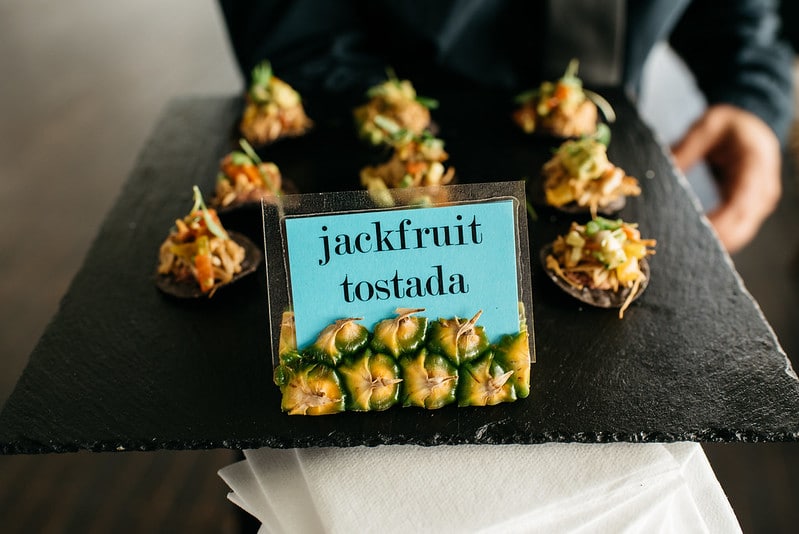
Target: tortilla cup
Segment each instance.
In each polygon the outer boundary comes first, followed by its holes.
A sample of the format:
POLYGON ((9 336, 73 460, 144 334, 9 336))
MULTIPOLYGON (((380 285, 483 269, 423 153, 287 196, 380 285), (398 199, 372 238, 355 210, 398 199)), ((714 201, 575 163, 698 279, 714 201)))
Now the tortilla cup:
POLYGON ((239 245, 245 249, 245 257, 241 264, 241 271, 233 276, 230 282, 216 287, 210 292, 202 292, 199 285, 195 279, 187 279, 179 280, 169 274, 156 274, 155 282, 158 289, 169 296, 180 299, 192 299, 209 298, 217 291, 255 272, 263 260, 261 249, 245 236, 236 232, 228 231, 228 235, 239 245))
MULTIPOLYGON (((552 244, 548 244, 540 251, 540 260, 548 277, 565 292, 575 298, 589 305, 602 308, 621 308, 628 299, 632 288, 628 287, 621 288, 617 291, 587 288, 578 289, 565 281, 546 265, 546 259, 552 252, 552 244)), ((639 298, 647 286, 650 278, 650 268, 647 259, 642 257, 639 261, 639 266, 645 277, 638 286, 636 293, 630 302, 639 298)))

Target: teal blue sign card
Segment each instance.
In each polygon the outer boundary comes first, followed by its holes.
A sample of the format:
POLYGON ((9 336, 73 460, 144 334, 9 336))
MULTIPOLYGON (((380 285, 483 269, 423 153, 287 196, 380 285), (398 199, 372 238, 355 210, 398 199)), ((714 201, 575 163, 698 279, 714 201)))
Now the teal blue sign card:
POLYGON ((291 288, 298 347, 309 345, 324 327, 343 317, 359 317, 369 329, 379 320, 392 317, 396 308, 424 308, 428 317, 470 317, 482 309, 481 323, 489 332, 510 333, 518 331, 518 298, 516 264, 517 259, 514 198, 438 207, 416 207, 365 212, 292 217, 285 220, 291 288))
POLYGON ((284 310, 293 309, 297 348, 308 347, 325 327, 342 318, 359 318, 359 322, 371 330, 378 321, 395 316, 396 308, 425 309, 421 314, 431 318, 469 318, 482 311, 479 322, 494 338, 520 331, 520 302, 530 315, 531 303, 524 191, 522 183, 506 182, 490 184, 451 186, 436 189, 434 196, 426 194, 425 190, 394 192, 392 199, 374 199, 365 192, 286 196, 278 205, 264 205, 264 217, 271 318, 279 324, 284 310), (431 198, 441 198, 444 189, 446 202, 434 203, 431 198))

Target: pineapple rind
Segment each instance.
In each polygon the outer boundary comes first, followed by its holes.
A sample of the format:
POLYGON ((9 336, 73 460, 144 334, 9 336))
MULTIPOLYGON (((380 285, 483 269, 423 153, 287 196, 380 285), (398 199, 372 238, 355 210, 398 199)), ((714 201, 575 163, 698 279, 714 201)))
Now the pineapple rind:
POLYGON ((401 328, 396 318, 379 322, 373 332, 349 319, 343 319, 325 328, 313 344, 302 351, 286 350, 272 376, 282 393, 282 410, 293 415, 320 415, 348 410, 355 411, 374 411, 388 409, 396 404, 427 409, 438 409, 451 404, 462 406, 483 406, 515 401, 530 394, 530 348, 526 324, 520 324, 520 332, 503 336, 497 343, 491 345, 482 326, 474 324, 479 314, 470 321, 457 318, 433 320, 428 327, 427 318, 421 316, 405 317, 401 328))

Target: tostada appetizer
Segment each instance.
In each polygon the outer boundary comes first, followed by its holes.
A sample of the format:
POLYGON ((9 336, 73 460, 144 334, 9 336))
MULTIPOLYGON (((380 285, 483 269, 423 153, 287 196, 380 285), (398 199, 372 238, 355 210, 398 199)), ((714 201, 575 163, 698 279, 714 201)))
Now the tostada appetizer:
POLYGON ((274 75, 270 63, 265 61, 253 68, 250 86, 246 94, 246 104, 240 124, 240 133, 253 145, 264 145, 286 136, 297 136, 306 132, 313 123, 306 115, 299 93, 288 84, 274 75))
POLYGON ((393 72, 388 70, 388 80, 369 89, 365 95, 370 99, 367 103, 356 108, 353 112, 359 136, 374 146, 391 142, 392 132, 388 130, 403 129, 419 136, 429 127, 431 122, 430 109, 434 109, 439 105, 436 100, 418 96, 414 87, 409 80, 399 80, 393 72), (385 129, 388 123, 393 124, 389 129, 385 129), (376 120, 380 116, 382 120, 376 120))
POLYGON ((573 222, 567 235, 560 236, 551 244, 542 249, 541 258, 548 276, 560 287, 575 298, 594 306, 608 308, 619 308, 620 319, 628 307, 643 291, 648 283, 650 272, 647 257, 653 255, 656 241, 652 239, 642 239, 636 224, 596 217, 584 225, 573 222))
POLYGON ((370 191, 377 191, 391 188, 424 187, 445 185, 453 181, 455 170, 451 167, 447 169, 443 163, 450 157, 444 148, 444 142, 427 131, 418 136, 406 130, 395 130, 392 135, 393 153, 389 161, 379 165, 362 168, 360 175, 362 185, 370 191))
POLYGON ((276 164, 269 162, 263 162, 251 146, 245 139, 240 139, 240 145, 243 151, 232 151, 221 160, 214 196, 210 203, 213 208, 226 209, 250 203, 258 203, 263 199, 273 199, 283 194, 281 173, 276 164))
POLYGON ((181 298, 211 297, 219 288, 255 271, 262 258, 260 250, 245 236, 232 232, 227 232, 223 227, 215 210, 207 208, 204 203, 199 188, 194 186, 194 205, 188 215, 175 221, 175 226, 160 247, 156 281, 157 287, 165 293, 181 298))
POLYGON ((612 109, 606 100, 594 92, 584 89, 581 79, 577 77, 578 61, 574 58, 569 64, 563 76, 555 82, 545 81, 539 87, 518 95, 515 100, 520 106, 512 115, 513 120, 527 133, 542 132, 553 136, 565 138, 595 134, 599 122, 598 104, 609 123, 616 119, 612 109))
POLYGON ((579 139, 566 141, 557 150, 552 158, 544 164, 542 173, 545 204, 570 212, 589 211, 595 217, 598 211, 607 214, 617 212, 625 206, 627 196, 638 196, 641 192, 637 179, 626 174, 624 170, 608 161, 606 146, 591 136, 579 139))

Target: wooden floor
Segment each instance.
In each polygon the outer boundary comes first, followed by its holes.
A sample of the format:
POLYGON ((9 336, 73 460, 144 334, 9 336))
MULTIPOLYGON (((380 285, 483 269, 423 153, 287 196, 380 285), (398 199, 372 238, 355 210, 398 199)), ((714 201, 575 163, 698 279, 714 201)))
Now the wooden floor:
MULTIPOLYGON (((133 0, 119 2, 38 0, 0 3, 0 179, 0 403, 8 396, 39 336, 50 319, 161 110, 172 96, 187 94, 233 94, 241 87, 214 2, 133 0)), ((214 451, 101 454, 84 453, 27 457, 0 457, 0 531, 5 533, 56 532, 231 532, 237 531, 237 510, 225 500, 226 488, 215 472, 236 459, 231 451, 214 451)), ((799 522, 799 448, 798 444, 706 445, 707 454, 746 532, 794 532, 799 522)), ((750 248, 733 259, 790 356, 799 355, 799 246, 796 172, 786 173, 786 193, 779 210, 750 248)))

